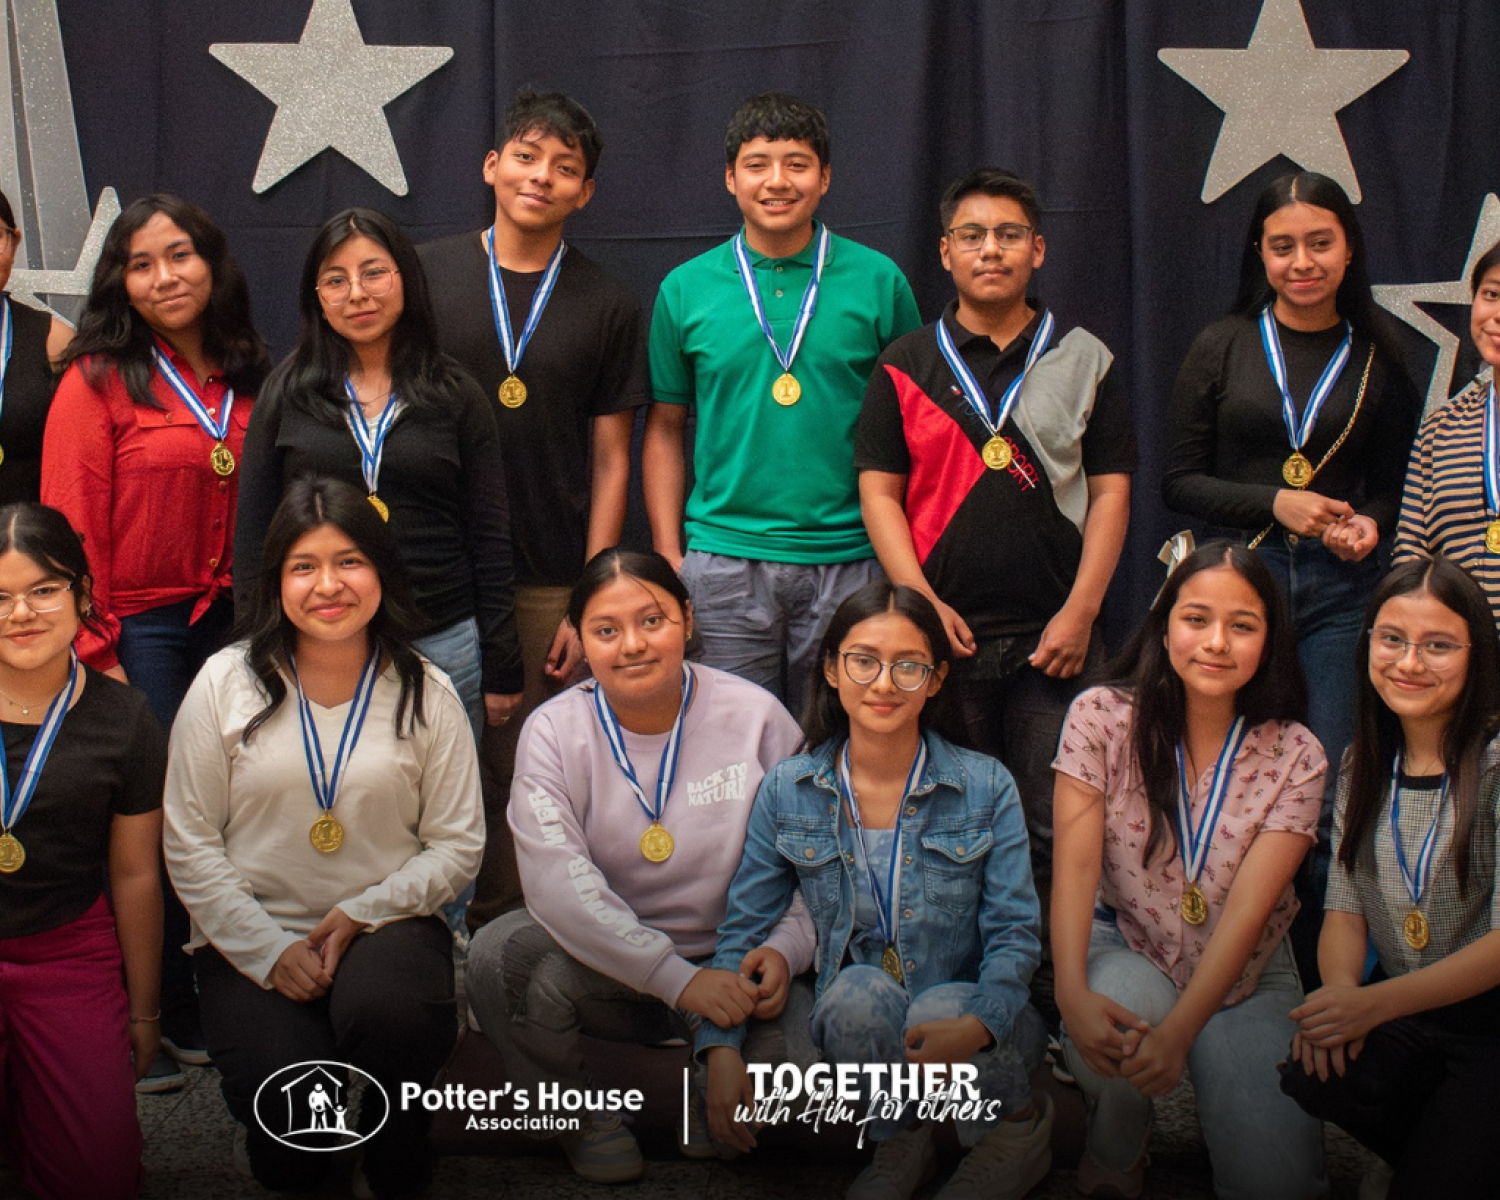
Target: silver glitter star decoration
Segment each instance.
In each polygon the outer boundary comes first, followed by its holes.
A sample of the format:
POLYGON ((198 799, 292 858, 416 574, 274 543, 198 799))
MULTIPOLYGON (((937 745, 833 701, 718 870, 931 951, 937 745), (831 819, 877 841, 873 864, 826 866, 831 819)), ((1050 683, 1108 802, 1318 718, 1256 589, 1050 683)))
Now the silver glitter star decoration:
POLYGON ((1401 285, 1377 285, 1372 290, 1377 303, 1436 344, 1439 352, 1427 391, 1424 414, 1442 406, 1456 389, 1453 375, 1461 339, 1420 308, 1419 303, 1446 304, 1468 307, 1471 303, 1469 279, 1478 260, 1500 241, 1500 197, 1491 192, 1485 197, 1466 260, 1458 278, 1452 281, 1401 285))
POLYGON ((1211 100, 1225 114, 1200 197, 1209 204, 1265 163, 1282 154, 1304 169, 1328 175, 1340 183, 1355 203, 1362 199, 1357 177, 1335 114, 1404 65, 1410 57, 1405 50, 1318 49, 1313 43, 1299 0, 1265 0, 1248 47, 1244 50, 1167 48, 1157 52, 1161 61, 1211 100))
POLYGON ((43 269, 15 268, 10 275, 8 290, 12 298, 31 307, 51 312, 55 311, 54 307, 42 300, 41 296, 60 297, 87 297, 91 289, 94 270, 100 256, 106 235, 122 210, 115 188, 105 187, 102 192, 74 267, 70 269, 43 269))
POLYGON ((376 46, 365 44, 349 0, 314 0, 300 42, 293 44, 212 44, 209 53, 272 100, 277 107, 251 187, 258 194, 266 191, 326 149, 335 149, 398 196, 408 193, 408 182, 383 108, 452 58, 452 47, 376 46))

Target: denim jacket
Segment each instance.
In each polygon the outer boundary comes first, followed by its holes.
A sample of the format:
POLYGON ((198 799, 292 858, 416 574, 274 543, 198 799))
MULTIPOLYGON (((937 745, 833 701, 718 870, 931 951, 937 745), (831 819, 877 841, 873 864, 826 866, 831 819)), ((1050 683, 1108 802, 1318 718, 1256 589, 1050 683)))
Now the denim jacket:
MULTIPOLYGON (((1009 771, 993 758, 954 746, 932 732, 925 732, 928 762, 901 820, 899 853, 903 854, 895 941, 910 996, 948 982, 976 982, 980 988, 968 1008, 998 1039, 1028 1000, 1030 978, 1040 960, 1040 912, 1031 872, 1029 842, 1020 801, 1009 771)), ((853 831, 839 801, 836 761, 843 744, 830 741, 814 751, 781 761, 762 781, 749 819, 741 862, 730 888, 727 911, 712 966, 736 971, 744 955, 765 940, 800 887, 817 932, 818 996, 841 968, 853 931, 856 870, 861 869, 853 831)), ((697 1034, 697 1049, 743 1043, 744 1026, 722 1029, 704 1021, 697 1034)))

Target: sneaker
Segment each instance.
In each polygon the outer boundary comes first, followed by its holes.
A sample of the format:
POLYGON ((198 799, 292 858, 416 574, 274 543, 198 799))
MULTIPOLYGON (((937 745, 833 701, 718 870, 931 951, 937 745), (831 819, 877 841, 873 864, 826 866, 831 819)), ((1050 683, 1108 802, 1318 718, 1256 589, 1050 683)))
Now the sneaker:
POLYGON ((917 1128, 904 1131, 894 1138, 877 1145, 873 1161, 855 1179, 846 1193, 846 1200, 907 1200, 934 1175, 936 1168, 931 1126, 925 1123, 917 1128))
POLYGON ((162 1049, 179 1063, 195 1066, 212 1066, 212 1060, 207 1051, 198 1011, 195 1005, 169 1015, 164 1021, 161 1039, 162 1049))
POLYGON ((1393 1179, 1394 1167, 1377 1157, 1361 1179, 1357 1194, 1357 1200, 1386 1200, 1393 1179))
POLYGON ((1143 1153, 1134 1165, 1126 1171, 1115 1170, 1103 1167, 1094 1160, 1086 1149, 1077 1170, 1077 1190, 1081 1195, 1109 1200, 1135 1200, 1143 1194, 1145 1172, 1150 1160, 1148 1155, 1143 1153))
POLYGON ((1045 1092, 1037 1092, 1032 1099, 1037 1112, 1028 1120, 1003 1121, 966 1154, 954 1173, 937 1194, 936 1200, 1020 1200, 1048 1175, 1052 1161, 1050 1141, 1055 1113, 1053 1101, 1045 1092))
POLYGON ((1071 1086, 1076 1085, 1076 1078, 1067 1067, 1065 1055, 1061 1042, 1057 1037, 1050 1037, 1045 1058, 1053 1076, 1058 1082, 1071 1086))
POLYGON ((718 1157, 719 1152, 714 1143, 708 1125, 705 1100, 697 1087, 691 1087, 687 1110, 687 1123, 684 1129, 681 1123, 681 1115, 677 1119, 677 1129, 679 1150, 684 1157, 697 1160, 704 1160, 718 1157))
POLYGON ((596 1183, 617 1183, 634 1181, 644 1174, 644 1160, 634 1137, 617 1115, 602 1119, 581 1118, 579 1129, 560 1134, 557 1140, 562 1147, 575 1174, 588 1181, 596 1183))
POLYGON ((186 1077, 178 1063, 164 1051, 158 1051, 145 1075, 136 1081, 135 1090, 137 1094, 160 1094, 180 1090, 186 1086, 186 1077))
POLYGON ((254 1177, 248 1150, 248 1132, 245 1126, 237 1123, 234 1130, 232 1144, 232 1160, 235 1172, 243 1178, 252 1181, 254 1177))

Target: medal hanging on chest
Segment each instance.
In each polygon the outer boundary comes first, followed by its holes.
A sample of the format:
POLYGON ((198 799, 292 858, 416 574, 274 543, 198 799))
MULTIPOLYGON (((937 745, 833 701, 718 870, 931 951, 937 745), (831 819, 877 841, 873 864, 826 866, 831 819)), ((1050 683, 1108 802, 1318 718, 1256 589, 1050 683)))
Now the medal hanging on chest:
POLYGON ((1497 412, 1496 388, 1492 382, 1488 390, 1484 413, 1482 441, 1482 469, 1486 508, 1490 519, 1485 529, 1484 540, 1487 553, 1500 555, 1500 416, 1497 412))
POLYGON ((22 868, 26 859, 25 848, 13 831, 31 802, 46 762, 55 742, 77 686, 80 665, 76 653, 70 652, 70 669, 66 685, 50 702, 14 789, 10 786, 7 760, 2 739, 0 739, 0 874, 13 874, 22 868))
POLYGON ((1448 776, 1444 773, 1432 821, 1424 837, 1414 866, 1408 864, 1399 823, 1402 786, 1400 782, 1403 754, 1398 750, 1392 773, 1390 809, 1390 829, 1399 870, 1412 906, 1402 921, 1403 938, 1411 950, 1424 951, 1430 942, 1430 925, 1420 906, 1430 875, 1448 794, 1448 776))
POLYGON ((1187 777, 1186 758, 1183 748, 1179 743, 1176 752, 1179 780, 1177 803, 1177 829, 1184 881, 1179 908, 1182 919, 1190 925, 1201 926, 1208 920, 1209 904, 1198 884, 1233 776, 1233 765, 1246 735, 1246 719, 1241 715, 1232 724, 1216 761, 1209 789, 1196 829, 1193 824, 1191 809, 1191 791, 1187 777))
POLYGON ((696 679, 690 667, 684 662, 679 711, 669 732, 660 759, 653 803, 648 801, 625 745, 624 734, 600 684, 595 683, 593 693, 596 714, 612 755, 649 822, 647 829, 641 836, 639 847, 643 858, 652 863, 663 863, 671 857, 675 849, 675 840, 661 822, 677 773, 685 721, 696 687, 696 679))
POLYGON ((210 466, 216 475, 222 478, 230 477, 236 469, 236 461, 226 442, 235 397, 232 389, 226 389, 222 407, 217 419, 210 415, 206 407, 171 361, 159 348, 154 346, 153 355, 156 368, 196 421, 214 441, 209 457, 210 466))
POLYGON ((518 374, 524 354, 553 292, 567 247, 561 239, 547 263, 519 337, 514 336, 495 246, 494 227, 485 233, 493 317, 507 372, 498 389, 498 400, 506 409, 520 408, 528 398, 528 389, 518 374))
POLYGON ((893 830, 890 859, 884 890, 866 852, 862 818, 853 786, 848 743, 844 745, 839 761, 838 780, 841 799, 848 815, 854 841, 874 904, 879 934, 884 944, 881 960, 882 969, 899 983, 906 983, 897 942, 897 915, 900 905, 902 855, 901 830, 903 817, 910 806, 908 802, 920 784, 927 760, 925 741, 919 741, 904 787, 893 830))
POLYGON ((332 854, 340 848, 345 838, 345 827, 332 815, 340 784, 361 734, 379 672, 380 650, 374 648, 363 670, 344 722, 332 770, 327 769, 311 706, 304 692, 293 660, 291 667, 297 693, 298 707, 305 757, 312 789, 320 814, 309 831, 309 841, 320 854, 332 854))
POLYGON ((803 394, 802 386, 792 371, 803 337, 816 309, 822 276, 827 257, 830 235, 826 225, 820 225, 813 274, 804 291, 788 346, 784 353, 777 342, 762 301, 742 229, 733 240, 732 247, 741 279, 752 309, 764 335, 782 368, 782 373, 772 384, 771 397, 781 408, 797 405, 803 394))
POLYGON ((959 353, 944 319, 937 321, 937 339, 940 351, 959 384, 959 389, 990 435, 981 450, 981 458, 987 468, 997 471, 1009 469, 1014 457, 1013 447, 1001 432, 1020 396, 1027 377, 1049 347, 1056 323, 1049 309, 1043 309, 1037 329, 1020 372, 1005 389, 993 417, 986 395, 967 363, 959 353))
POLYGON ((389 506, 378 496, 378 485, 383 456, 383 449, 392 426, 403 407, 392 391, 373 429, 368 423, 351 379, 346 376, 345 385, 350 402, 346 420, 360 453, 362 476, 367 488, 367 499, 383 521, 389 521, 389 506))
POLYGON ((1346 320, 1344 338, 1318 379, 1300 420, 1290 393, 1284 355, 1271 304, 1267 305, 1259 319, 1262 344, 1268 366, 1281 395, 1283 419, 1292 448, 1282 467, 1283 480, 1290 488, 1305 489, 1314 477, 1314 465, 1303 452, 1322 408, 1349 358, 1352 344, 1352 328, 1346 320))

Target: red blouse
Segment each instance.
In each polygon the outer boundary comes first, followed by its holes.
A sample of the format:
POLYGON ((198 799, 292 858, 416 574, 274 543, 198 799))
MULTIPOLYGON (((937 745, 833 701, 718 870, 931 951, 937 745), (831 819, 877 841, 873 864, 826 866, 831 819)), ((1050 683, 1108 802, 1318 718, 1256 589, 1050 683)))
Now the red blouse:
MULTIPOLYGON (((82 538, 93 576, 93 610, 106 627, 104 637, 82 629, 76 643, 81 659, 101 671, 116 666, 119 618, 196 597, 192 620, 197 621, 220 592, 228 590, 241 455, 253 397, 236 395, 226 443, 236 459, 236 470, 227 477, 218 476, 209 459, 215 443, 157 371, 152 373, 151 390, 162 409, 140 406, 131 401, 121 377, 111 368, 98 391, 87 382, 80 363, 73 364, 60 381, 47 421, 43 444, 41 500, 63 512, 82 538)), ((205 389, 185 360, 159 340, 157 344, 216 418, 228 389, 219 377, 210 377, 205 389)))

